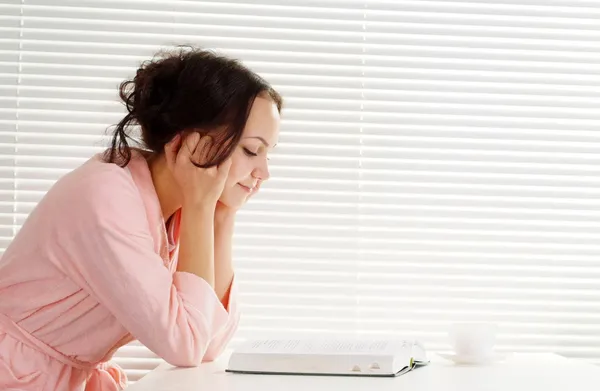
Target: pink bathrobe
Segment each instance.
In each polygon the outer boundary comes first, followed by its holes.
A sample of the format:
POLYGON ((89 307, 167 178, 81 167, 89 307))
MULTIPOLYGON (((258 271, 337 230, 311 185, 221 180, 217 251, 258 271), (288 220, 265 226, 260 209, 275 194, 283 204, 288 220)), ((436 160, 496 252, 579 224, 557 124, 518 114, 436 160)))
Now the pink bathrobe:
POLYGON ((210 285, 194 274, 176 271, 179 213, 167 229, 145 159, 136 153, 126 169, 104 163, 98 155, 58 181, 34 210, 0 260, 0 390, 59 390, 114 391, 126 387, 126 376, 118 366, 108 361, 119 347, 136 339, 169 363, 178 366, 193 366, 218 356, 235 332, 239 320, 235 282, 231 285, 228 297, 221 302, 210 285))

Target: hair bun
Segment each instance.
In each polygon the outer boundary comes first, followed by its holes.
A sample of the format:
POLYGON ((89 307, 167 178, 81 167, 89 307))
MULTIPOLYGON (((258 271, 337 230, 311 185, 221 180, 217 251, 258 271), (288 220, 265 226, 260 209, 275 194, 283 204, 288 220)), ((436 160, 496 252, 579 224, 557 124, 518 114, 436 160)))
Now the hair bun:
POLYGON ((133 81, 134 85, 133 113, 138 123, 142 126, 152 123, 157 123, 169 127, 170 123, 168 116, 170 106, 179 87, 178 82, 182 67, 180 59, 176 57, 159 62, 149 62, 143 65, 137 72, 133 81))

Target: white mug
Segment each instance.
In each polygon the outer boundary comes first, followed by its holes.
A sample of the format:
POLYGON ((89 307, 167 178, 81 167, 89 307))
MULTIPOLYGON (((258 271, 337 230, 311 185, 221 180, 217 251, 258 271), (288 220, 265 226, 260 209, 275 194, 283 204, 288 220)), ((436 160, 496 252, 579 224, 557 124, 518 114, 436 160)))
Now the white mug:
POLYGON ((453 324, 449 334, 455 354, 459 357, 469 358, 470 360, 483 361, 490 358, 494 352, 494 348, 498 326, 494 323, 472 322, 466 322, 464 323, 457 323, 453 324))

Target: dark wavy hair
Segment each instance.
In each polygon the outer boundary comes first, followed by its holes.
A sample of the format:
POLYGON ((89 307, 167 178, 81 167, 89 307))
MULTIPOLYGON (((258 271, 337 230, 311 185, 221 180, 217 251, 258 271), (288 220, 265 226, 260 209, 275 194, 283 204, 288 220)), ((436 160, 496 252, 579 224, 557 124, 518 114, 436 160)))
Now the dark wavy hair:
POLYGON ((230 156, 239 142, 254 100, 259 95, 270 98, 281 112, 284 99, 266 81, 236 60, 202 49, 187 47, 180 47, 175 50, 160 52, 151 60, 143 63, 132 80, 121 82, 119 93, 128 113, 116 126, 113 133, 111 147, 107 150, 106 161, 125 167, 131 159, 132 153, 128 140, 134 140, 129 133, 132 126, 139 125, 141 132, 141 143, 143 148, 157 154, 162 153, 165 145, 180 133, 198 132, 202 135, 210 135, 213 140, 203 163, 193 162, 198 167, 206 168, 219 165, 230 156))

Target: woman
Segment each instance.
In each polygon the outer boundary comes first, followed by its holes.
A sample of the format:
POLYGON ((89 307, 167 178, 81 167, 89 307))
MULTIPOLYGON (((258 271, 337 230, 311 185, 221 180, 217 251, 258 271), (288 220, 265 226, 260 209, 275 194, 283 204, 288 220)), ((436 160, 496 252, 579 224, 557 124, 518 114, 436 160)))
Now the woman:
POLYGON ((133 80, 122 83, 120 93, 129 113, 116 127, 111 148, 60 179, 33 211, 0 260, 0 390, 120 390, 127 385, 122 370, 108 361, 119 347, 136 339, 169 363, 179 366, 193 366, 218 357, 236 329, 239 317, 231 255, 231 244, 235 213, 269 177, 266 155, 277 142, 282 98, 273 88, 238 62, 201 50, 180 50, 142 65, 133 80), (134 123, 140 126, 143 149, 131 148, 127 132, 134 123))

